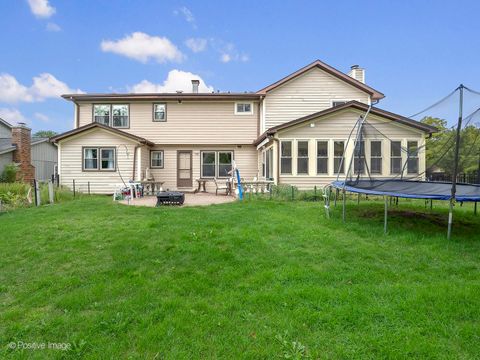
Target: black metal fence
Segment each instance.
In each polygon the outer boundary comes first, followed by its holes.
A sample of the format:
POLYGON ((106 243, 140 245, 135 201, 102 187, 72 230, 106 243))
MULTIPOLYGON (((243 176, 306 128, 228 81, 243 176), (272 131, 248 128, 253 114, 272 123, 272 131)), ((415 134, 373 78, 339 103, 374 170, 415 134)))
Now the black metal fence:
MULTIPOLYGON (((457 183, 478 184, 480 184, 480 176, 479 172, 473 172, 469 173, 459 173, 457 176, 457 183)), ((450 182, 453 181, 453 175, 445 173, 433 173, 431 174, 427 174, 427 179, 430 181, 446 182, 450 182)))

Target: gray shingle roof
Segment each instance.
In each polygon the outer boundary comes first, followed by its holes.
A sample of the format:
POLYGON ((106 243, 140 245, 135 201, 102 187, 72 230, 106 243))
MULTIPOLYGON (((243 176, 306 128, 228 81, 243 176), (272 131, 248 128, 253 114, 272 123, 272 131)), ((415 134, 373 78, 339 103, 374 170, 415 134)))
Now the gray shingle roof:
POLYGON ((16 147, 12 145, 11 138, 0 138, 0 153, 2 153, 14 150, 16 147))

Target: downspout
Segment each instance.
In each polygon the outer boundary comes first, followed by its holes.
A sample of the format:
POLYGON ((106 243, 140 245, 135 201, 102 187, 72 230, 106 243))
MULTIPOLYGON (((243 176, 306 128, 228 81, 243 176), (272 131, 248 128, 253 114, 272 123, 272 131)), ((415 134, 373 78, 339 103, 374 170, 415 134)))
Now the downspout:
MULTIPOLYGON (((141 147, 143 145, 136 145, 134 149, 133 160, 133 167, 132 178, 135 182, 136 165, 137 157, 137 149, 141 147)), ((142 179, 137 179, 140 180, 142 179)))
POLYGON ((277 145, 277 154, 276 179, 277 185, 279 185, 280 173, 280 150, 279 139, 274 137, 273 136, 273 140, 277 145))

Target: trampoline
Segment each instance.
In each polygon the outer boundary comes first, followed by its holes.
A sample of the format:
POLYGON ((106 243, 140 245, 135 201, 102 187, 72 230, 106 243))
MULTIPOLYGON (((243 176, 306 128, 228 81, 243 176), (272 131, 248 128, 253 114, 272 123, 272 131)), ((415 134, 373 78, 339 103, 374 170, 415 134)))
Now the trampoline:
MULTIPOLYGON (((442 200, 447 201, 451 199, 451 193, 452 183, 446 182, 434 182, 405 180, 374 179, 370 180, 346 181, 336 181, 332 183, 332 187, 354 193, 383 196, 419 199, 442 200)), ((467 184, 457 183, 456 188, 455 200, 459 202, 480 202, 480 185, 467 184)))

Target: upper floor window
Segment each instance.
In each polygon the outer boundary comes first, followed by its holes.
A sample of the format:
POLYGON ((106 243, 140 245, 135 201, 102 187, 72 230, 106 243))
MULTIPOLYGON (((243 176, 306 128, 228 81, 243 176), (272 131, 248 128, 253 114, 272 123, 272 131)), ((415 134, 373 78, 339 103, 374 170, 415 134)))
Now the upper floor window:
POLYGON ((158 103, 153 105, 153 121, 160 122, 166 121, 166 104, 164 103, 158 103))
POLYGON ((236 103, 235 104, 235 114, 238 115, 246 115, 253 114, 253 103, 249 102, 241 102, 243 103, 238 102, 236 103))
POLYGON ((116 128, 129 128, 129 104, 94 104, 93 109, 93 120, 98 123, 116 128))
POLYGON ((129 126, 129 109, 128 105, 124 105, 116 104, 112 106, 112 126, 118 128, 128 128, 129 126))
POLYGON ((331 101, 332 107, 334 107, 339 106, 347 103, 347 101, 345 100, 333 100, 331 101))

